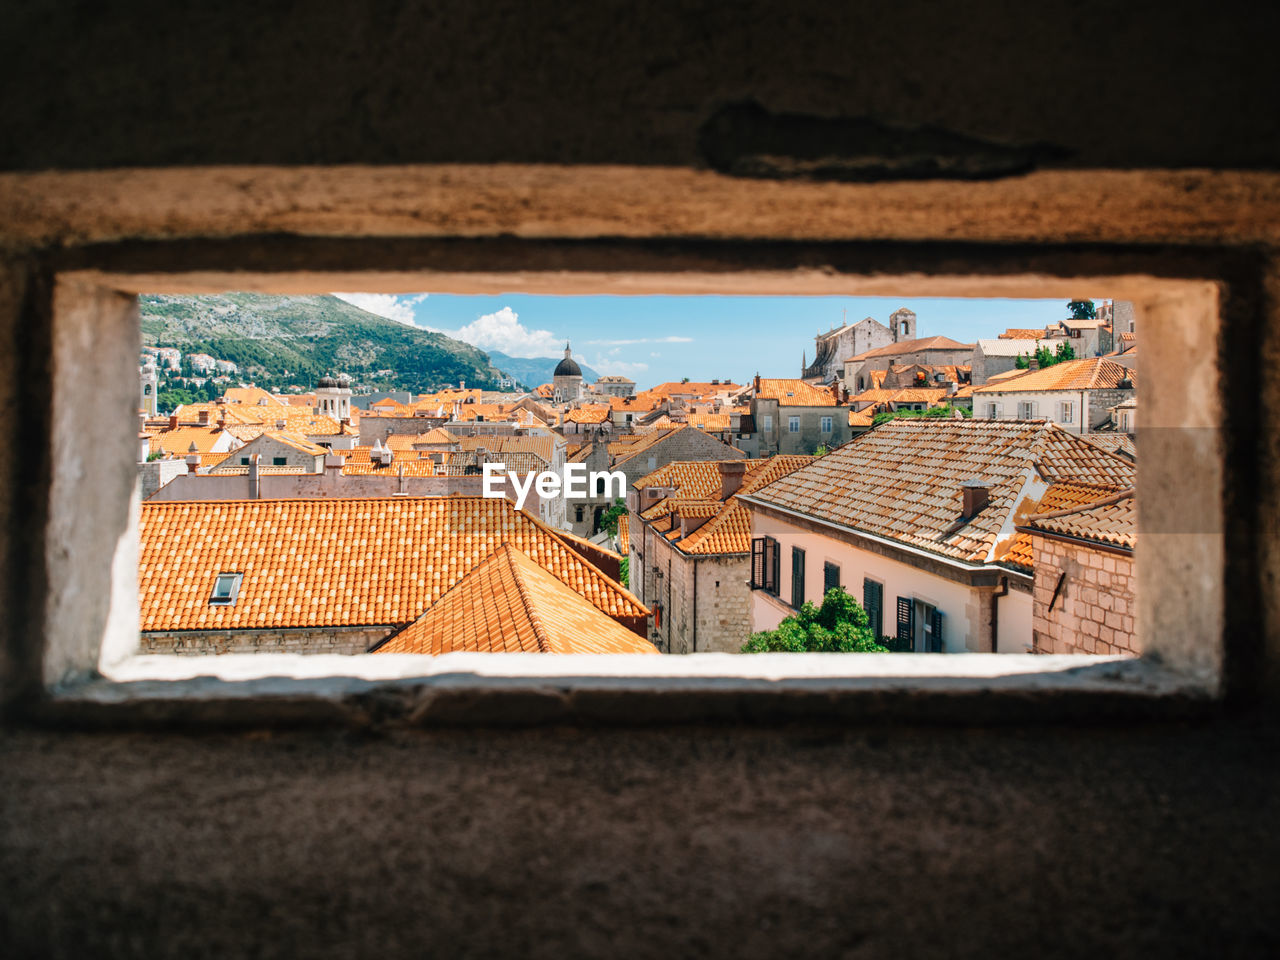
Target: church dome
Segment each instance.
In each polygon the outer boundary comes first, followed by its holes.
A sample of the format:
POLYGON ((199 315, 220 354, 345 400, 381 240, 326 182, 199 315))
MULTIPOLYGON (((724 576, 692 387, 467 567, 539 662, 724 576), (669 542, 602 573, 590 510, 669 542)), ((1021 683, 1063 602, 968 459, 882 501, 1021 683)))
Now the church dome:
POLYGON ((554 369, 553 376, 558 377, 563 376, 582 377, 582 372, 580 366, 571 358, 571 351, 568 343, 566 343, 564 359, 561 360, 554 369))
POLYGON ((338 379, 334 377, 325 376, 319 379, 317 386, 320 388, 338 388, 342 385, 338 379))

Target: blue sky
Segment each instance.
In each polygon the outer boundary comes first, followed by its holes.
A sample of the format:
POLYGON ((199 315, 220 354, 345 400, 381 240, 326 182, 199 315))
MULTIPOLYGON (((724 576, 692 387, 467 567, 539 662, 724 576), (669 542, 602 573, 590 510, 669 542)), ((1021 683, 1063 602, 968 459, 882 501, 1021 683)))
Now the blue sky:
POLYGON ((892 312, 903 305, 917 313, 918 336, 944 335, 963 342, 997 335, 1009 327, 1039 327, 1067 316, 1066 300, 809 297, 652 296, 543 296, 508 294, 498 296, 338 294, 368 310, 514 356, 561 356, 565 339, 571 342, 575 356, 602 374, 619 374, 633 378, 641 389, 663 381, 725 379, 743 383, 757 372, 764 377, 798 377, 802 351, 812 360, 815 333, 869 316, 885 323, 892 312))

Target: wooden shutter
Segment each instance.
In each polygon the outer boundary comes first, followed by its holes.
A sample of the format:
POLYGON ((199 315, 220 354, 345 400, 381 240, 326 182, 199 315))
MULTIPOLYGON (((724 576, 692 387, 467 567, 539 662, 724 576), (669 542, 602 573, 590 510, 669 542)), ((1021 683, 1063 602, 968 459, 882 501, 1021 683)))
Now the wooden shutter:
POLYGON ((937 653, 944 653, 943 632, 944 614, 941 610, 934 609, 932 614, 930 652, 937 653))
POLYGON ((767 543, 768 554, 767 561, 767 576, 766 589, 776 595, 780 592, 780 550, 778 542, 772 538, 768 538, 767 543))
POLYGON ((875 581, 864 578, 863 593, 863 605, 868 615, 869 626, 877 643, 882 635, 882 619, 883 585, 875 581))
POLYGON ((897 597, 897 637, 900 647, 907 651, 914 651, 914 603, 911 598, 897 597))
POLYGON ((840 569, 838 565, 830 562, 824 562, 824 586, 823 590, 824 598, 827 591, 840 586, 840 569))
POLYGON ((751 589, 758 589, 765 586, 766 566, 765 550, 766 546, 766 538, 752 538, 751 545, 751 589))
POLYGON ((804 603, 805 552, 800 548, 792 547, 792 606, 798 608, 804 603))

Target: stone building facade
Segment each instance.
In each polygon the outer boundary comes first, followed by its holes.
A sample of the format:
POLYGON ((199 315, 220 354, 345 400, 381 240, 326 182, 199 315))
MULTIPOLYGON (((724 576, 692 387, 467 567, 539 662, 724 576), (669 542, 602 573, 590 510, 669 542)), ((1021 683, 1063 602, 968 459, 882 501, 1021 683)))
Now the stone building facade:
POLYGON ((392 625, 374 625, 358 627, 282 628, 261 630, 191 631, 166 631, 142 632, 139 653, 189 656, 258 653, 329 654, 354 655, 363 654, 397 629, 392 625))
POLYGON ((1033 652, 1048 654, 1140 654, 1135 624, 1136 606, 1135 588, 1136 582, 1132 553, 1111 552, 1045 537, 1035 537, 1035 582, 1033 604, 1033 652))

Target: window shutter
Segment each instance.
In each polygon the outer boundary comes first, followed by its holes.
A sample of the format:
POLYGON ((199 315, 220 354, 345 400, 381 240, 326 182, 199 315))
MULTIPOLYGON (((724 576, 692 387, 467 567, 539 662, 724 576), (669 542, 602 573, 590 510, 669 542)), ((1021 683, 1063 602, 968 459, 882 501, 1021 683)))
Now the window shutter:
POLYGON ((799 608, 804 602, 805 553, 801 548, 792 547, 792 607, 799 608))
POLYGON ((943 631, 944 615, 942 611, 935 609, 932 614, 930 652, 937 653, 944 653, 943 631))
POLYGON ((869 624, 877 643, 882 635, 882 613, 883 585, 875 581, 864 578, 863 593, 863 605, 868 615, 869 624))
POLYGON ((768 555, 766 589, 776 595, 780 592, 780 549, 777 541, 771 538, 767 541, 768 555))
POLYGON ((914 603, 911 598, 897 597, 897 639, 904 650, 909 651, 914 650, 914 603))
POLYGON ((840 586, 840 569, 838 565, 828 562, 824 562, 824 585, 823 592, 825 597, 826 592, 832 589, 840 586))
POLYGON ((765 552, 766 542, 765 538, 754 538, 751 542, 751 589, 758 589, 765 586, 766 569, 765 564, 765 552))

